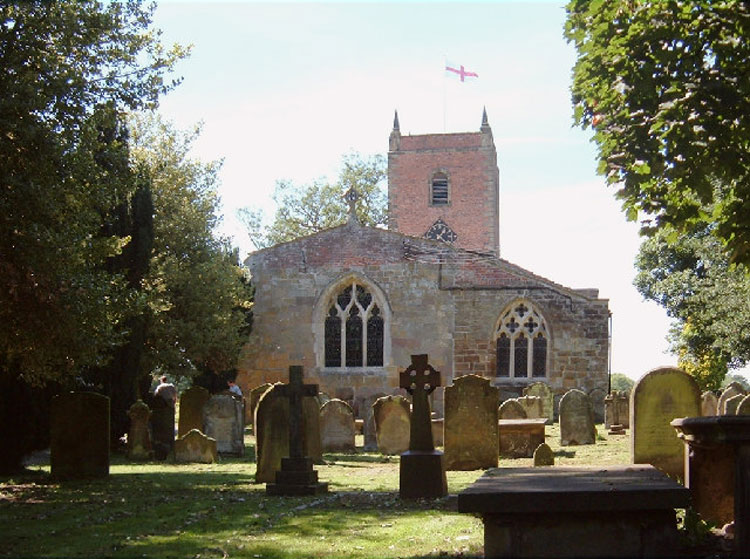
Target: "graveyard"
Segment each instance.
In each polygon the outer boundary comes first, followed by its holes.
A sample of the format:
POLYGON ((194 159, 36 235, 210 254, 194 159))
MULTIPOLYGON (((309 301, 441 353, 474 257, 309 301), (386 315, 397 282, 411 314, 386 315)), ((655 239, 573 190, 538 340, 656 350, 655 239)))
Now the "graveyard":
MULTIPOLYGON (((245 435, 246 454, 242 457, 222 457, 214 464, 179 464, 155 461, 134 462, 113 453, 109 477, 95 481, 51 482, 49 460, 43 456, 24 476, 0 479, 0 521, 5 528, 0 557, 244 557, 248 558, 323 557, 482 557, 483 538, 482 519, 456 511, 456 494, 471 485, 484 471, 447 471, 448 496, 438 499, 402 500, 399 496, 399 457, 363 451, 363 435, 357 435, 357 453, 324 453, 325 464, 315 466, 321 480, 329 484, 328 495, 301 497, 275 497, 266 495, 265 484, 255 482, 254 437, 248 428, 245 435)), ((561 448, 558 425, 547 426, 546 439, 559 466, 629 464, 628 436, 609 436, 603 425, 597 425, 597 444, 561 448)), ((499 459, 500 468, 532 466, 532 458, 499 459)))

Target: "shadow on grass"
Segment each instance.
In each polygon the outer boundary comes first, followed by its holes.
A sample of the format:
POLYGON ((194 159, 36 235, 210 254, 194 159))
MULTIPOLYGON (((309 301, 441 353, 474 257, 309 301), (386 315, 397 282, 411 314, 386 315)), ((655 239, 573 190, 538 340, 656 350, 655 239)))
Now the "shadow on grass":
POLYGON ((561 449, 561 450, 556 451, 555 450, 554 455, 558 457, 571 458, 575 457, 577 451, 573 450, 569 450, 571 451, 561 449))
POLYGON ((340 462, 352 462, 365 464, 380 463, 395 463, 400 457, 369 453, 325 453, 323 456, 326 461, 336 462, 337 465, 348 467, 358 467, 355 465, 340 464, 340 462))

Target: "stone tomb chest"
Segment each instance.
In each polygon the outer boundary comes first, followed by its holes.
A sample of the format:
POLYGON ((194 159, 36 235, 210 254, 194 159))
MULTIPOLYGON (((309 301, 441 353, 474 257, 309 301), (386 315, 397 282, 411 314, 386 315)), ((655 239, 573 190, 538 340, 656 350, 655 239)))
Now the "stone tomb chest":
POLYGON ((561 467, 551 468, 502 468, 490 469, 470 487, 458 495, 458 512, 481 514, 484 522, 484 557, 662 557, 675 555, 677 533, 675 508, 686 508, 690 497, 689 490, 651 466, 611 466, 606 468, 561 467))

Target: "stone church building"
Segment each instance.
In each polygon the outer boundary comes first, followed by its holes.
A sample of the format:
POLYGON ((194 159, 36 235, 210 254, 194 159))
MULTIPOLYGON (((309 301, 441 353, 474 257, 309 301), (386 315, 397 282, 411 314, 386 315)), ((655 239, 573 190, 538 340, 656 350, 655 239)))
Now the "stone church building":
MULTIPOLYGON (((504 398, 520 394, 526 385, 544 380, 558 396, 575 387, 602 398, 608 389, 609 323, 608 300, 598 298, 598 289, 573 289, 558 284, 500 258, 499 219, 499 175, 496 149, 485 111, 479 132, 417 135, 401 135, 397 115, 389 142, 388 165, 389 230, 367 227, 350 218, 346 224, 252 253, 246 260, 256 286, 253 330, 240 358, 238 382, 246 391, 264 382, 286 381, 290 364, 303 364, 306 382, 319 383, 321 391, 350 402, 360 412, 379 396, 402 392, 398 387, 398 373, 410 364, 410 355, 427 353, 431 364, 441 372, 444 386, 460 375, 475 374, 492 379, 504 398)), ((434 409, 442 412, 442 389, 434 394, 434 409)))

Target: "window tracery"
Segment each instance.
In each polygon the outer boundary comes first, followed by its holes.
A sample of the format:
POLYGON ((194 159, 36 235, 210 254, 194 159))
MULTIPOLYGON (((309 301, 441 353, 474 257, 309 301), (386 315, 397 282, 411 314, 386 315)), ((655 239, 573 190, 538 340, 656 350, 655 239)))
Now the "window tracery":
POLYGON ((371 292, 364 286, 355 280, 340 290, 329 306, 324 325, 324 367, 378 367, 384 365, 384 321, 381 310, 371 292))
POLYGON ((545 320, 530 302, 522 301, 514 304, 502 315, 496 335, 497 376, 513 378, 538 378, 547 376, 547 361, 549 341, 549 335, 545 320))

